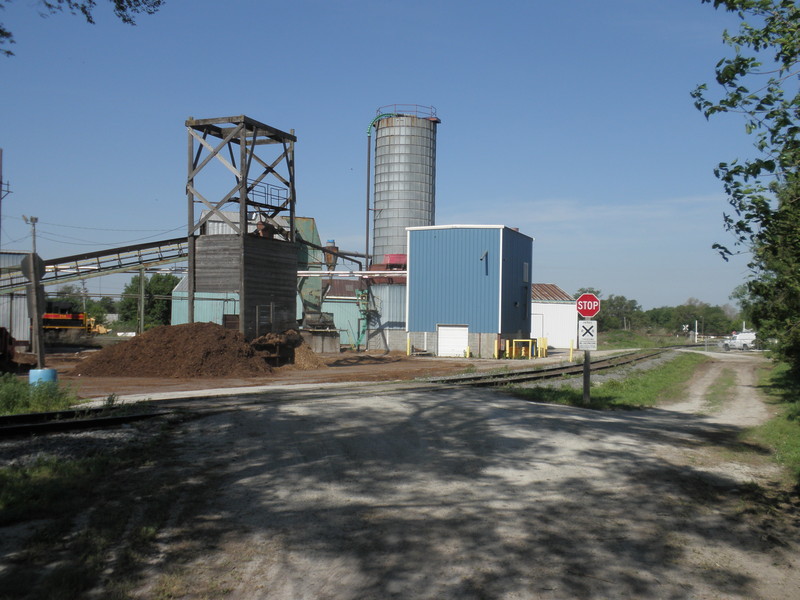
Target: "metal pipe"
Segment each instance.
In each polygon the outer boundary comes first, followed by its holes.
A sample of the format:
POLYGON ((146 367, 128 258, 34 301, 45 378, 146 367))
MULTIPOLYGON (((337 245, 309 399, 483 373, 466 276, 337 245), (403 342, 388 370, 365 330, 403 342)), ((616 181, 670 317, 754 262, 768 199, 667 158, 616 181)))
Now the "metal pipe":
POLYGON ((298 277, 359 277, 367 278, 378 277, 406 277, 408 272, 404 270, 364 271, 316 271, 297 271, 298 277))
MULTIPOLYGON (((366 173, 367 183, 366 190, 365 243, 365 268, 369 268, 370 264, 369 255, 369 240, 370 218, 370 191, 371 149, 371 135, 372 129, 377 121, 385 117, 397 116, 392 113, 380 113, 371 122, 368 127, 367 134, 367 162, 366 173)), ((365 316, 365 350, 368 349, 369 333, 369 326, 368 321, 365 316)))
POLYGON ((371 135, 372 123, 371 123, 367 133, 367 149, 366 172, 366 201, 365 234, 365 251, 364 255, 367 269, 369 266, 369 262, 368 258, 369 254, 369 243, 370 221, 370 189, 371 149, 371 135))

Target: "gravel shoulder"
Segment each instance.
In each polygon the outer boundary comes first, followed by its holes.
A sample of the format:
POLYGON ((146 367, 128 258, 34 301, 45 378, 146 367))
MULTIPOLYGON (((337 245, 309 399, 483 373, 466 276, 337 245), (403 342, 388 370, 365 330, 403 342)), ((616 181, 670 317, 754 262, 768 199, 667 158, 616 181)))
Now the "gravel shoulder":
MULTIPOLYGON (((126 597, 263 599, 466 598, 539 599, 610 598, 782 599, 800 596, 798 499, 784 489, 782 475, 763 449, 741 443, 738 433, 770 416, 754 387, 760 356, 721 354, 697 377, 683 402, 650 410, 601 412, 523 402, 497 391, 411 384, 356 384, 346 387, 277 390, 226 401, 224 410, 199 413, 174 427, 157 468, 160 479, 170 481, 157 499, 136 493, 143 513, 150 503, 169 501, 168 516, 142 559, 117 570, 110 563, 106 582, 122 576, 131 582, 126 597), (736 392, 719 407, 708 407, 704 396, 727 367, 737 372, 736 392)), ((105 597, 103 585, 85 597, 105 597)))

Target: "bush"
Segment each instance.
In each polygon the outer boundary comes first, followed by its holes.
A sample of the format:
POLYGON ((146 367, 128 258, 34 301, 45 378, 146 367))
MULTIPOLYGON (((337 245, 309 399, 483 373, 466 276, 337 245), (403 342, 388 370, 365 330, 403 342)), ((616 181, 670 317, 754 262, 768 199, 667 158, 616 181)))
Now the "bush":
POLYGON ((77 397, 69 390, 61 388, 56 382, 37 383, 32 385, 9 372, 0 376, 0 415, 9 415, 30 412, 40 412, 60 410, 68 408, 77 401, 77 397))

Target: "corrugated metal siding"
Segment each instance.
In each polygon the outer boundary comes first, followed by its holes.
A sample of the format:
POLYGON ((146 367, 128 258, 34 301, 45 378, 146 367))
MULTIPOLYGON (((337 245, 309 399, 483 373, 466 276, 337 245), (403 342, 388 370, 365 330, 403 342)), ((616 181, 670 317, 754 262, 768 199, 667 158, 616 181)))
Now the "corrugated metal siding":
POLYGON ((479 228, 439 228, 409 231, 409 331, 435 331, 438 324, 468 324, 471 332, 488 333, 498 333, 498 318, 500 303, 500 228, 483 227, 479 228))
POLYGON ((340 334, 340 343, 344 345, 355 345, 359 334, 359 325, 360 313, 357 303, 354 299, 326 299, 322 305, 322 311, 333 314, 334 323, 340 334))
POLYGON ((370 318, 370 328, 399 329, 405 329, 406 301, 406 285, 372 285, 370 289, 375 301, 375 307, 377 310, 377 318, 370 318))
POLYGON ((12 294, 5 294, 0 297, 0 326, 6 328, 14 339, 18 341, 30 341, 30 322, 27 301, 27 294, 19 292, 12 294))
MULTIPOLYGON (((239 215, 238 211, 218 211, 209 220, 205 222, 201 229, 202 235, 236 235, 235 231, 228 222, 222 219, 219 215, 223 215, 233 223, 238 225, 239 219, 239 215)), ((256 231, 256 224, 259 219, 258 214, 250 212, 248 214, 247 232, 250 233, 256 231)), ((288 222, 283 216, 278 216, 274 218, 276 223, 288 229, 288 222)), ((203 210, 200 215, 204 217, 208 214, 209 210, 203 210)))
MULTIPOLYGON (((12 294, 7 294, 0 296, 0 327, 5 327, 16 341, 30 341, 30 322, 27 303, 27 296, 23 291, 12 294)), ((23 259, 29 253, 21 252, 1 252, 0 257, 0 269, 4 271, 14 271, 18 269, 23 259)), ((28 282, 21 274, 11 281, 28 282)))
POLYGON ((504 228, 502 238, 503 257, 502 262, 502 291, 500 333, 505 334, 527 336, 531 330, 530 316, 531 312, 531 282, 532 238, 511 229, 504 228))
POLYGON ((17 270, 22 262, 23 258, 29 254, 25 252, 0 252, 0 270, 4 271, 11 270, 17 270))
POLYGON ((434 224, 435 202, 435 166, 437 121, 410 115, 383 118, 376 123, 374 197, 374 243, 373 252, 376 263, 384 263, 386 254, 404 254, 406 245, 405 226, 426 226, 434 224))
MULTIPOLYGON (((211 322, 223 325, 223 315, 239 315, 238 293, 217 293, 195 292, 195 322, 201 323, 206 322, 211 322)), ((171 325, 183 324, 188 322, 188 303, 186 291, 173 291, 171 305, 171 325)))

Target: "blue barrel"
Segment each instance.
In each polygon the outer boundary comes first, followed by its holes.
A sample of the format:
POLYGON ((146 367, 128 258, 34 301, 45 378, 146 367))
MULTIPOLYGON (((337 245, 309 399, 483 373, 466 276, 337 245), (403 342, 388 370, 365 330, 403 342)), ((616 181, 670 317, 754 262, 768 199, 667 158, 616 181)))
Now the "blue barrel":
POLYGON ((57 373, 56 369, 31 369, 29 372, 29 384, 57 382, 57 373))

